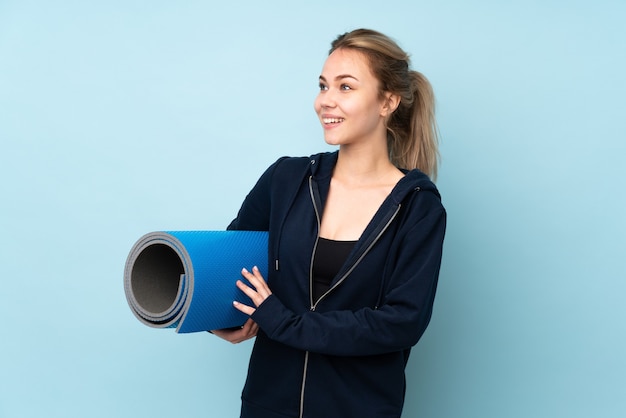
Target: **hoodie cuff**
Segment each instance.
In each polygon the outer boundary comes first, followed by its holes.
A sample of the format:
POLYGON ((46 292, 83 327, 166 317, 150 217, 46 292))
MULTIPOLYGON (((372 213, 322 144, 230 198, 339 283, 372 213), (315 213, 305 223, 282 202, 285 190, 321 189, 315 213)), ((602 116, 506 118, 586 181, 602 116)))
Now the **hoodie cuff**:
POLYGON ((267 335, 271 337, 284 321, 292 314, 280 301, 274 294, 272 294, 260 305, 259 305, 251 317, 254 321, 267 335))

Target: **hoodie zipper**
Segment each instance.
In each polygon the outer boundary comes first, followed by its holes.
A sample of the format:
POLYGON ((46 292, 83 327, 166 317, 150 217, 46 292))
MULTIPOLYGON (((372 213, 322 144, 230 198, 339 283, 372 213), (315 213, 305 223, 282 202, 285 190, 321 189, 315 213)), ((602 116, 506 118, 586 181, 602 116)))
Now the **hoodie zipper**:
MULTIPOLYGON (((316 202, 315 195, 312 184, 312 176, 309 176, 309 190, 315 213, 317 222, 317 230, 318 232, 315 241, 311 257, 309 273, 309 293, 311 309, 309 310, 313 311, 315 306, 312 297, 312 286, 313 264, 313 260, 319 240, 319 232, 321 225, 320 214, 316 202)), ((299 418, 303 418, 304 408, 304 398, 306 383, 308 365, 309 355, 308 349, 305 353, 300 397, 299 414, 299 418)))
MULTIPOLYGON (((313 177, 309 176, 309 190, 317 221, 318 232, 311 257, 309 276, 310 300, 310 311, 314 312, 318 303, 327 295, 340 285, 360 263, 379 239, 396 217, 402 205, 398 204, 396 208, 382 228, 380 228, 373 240, 368 245, 359 257, 341 277, 338 281, 315 301, 313 301, 313 262, 316 250, 319 240, 319 231, 321 227, 321 221, 319 209, 317 203, 316 195, 313 188, 313 177)), ((309 351, 305 351, 305 355, 303 375, 300 398, 300 406, 299 417, 302 418, 304 410, 304 394, 305 390, 309 356, 309 351)))

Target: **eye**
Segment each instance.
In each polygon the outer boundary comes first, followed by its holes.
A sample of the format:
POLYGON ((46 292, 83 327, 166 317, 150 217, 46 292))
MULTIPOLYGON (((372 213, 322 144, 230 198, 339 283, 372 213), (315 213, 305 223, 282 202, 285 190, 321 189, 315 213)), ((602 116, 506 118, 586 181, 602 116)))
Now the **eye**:
POLYGON ((352 90, 351 86, 347 84, 341 84, 340 89, 343 91, 347 91, 352 90))
POLYGON ((319 83, 319 87, 320 91, 324 91, 328 90, 328 88, 325 84, 321 83, 319 83))

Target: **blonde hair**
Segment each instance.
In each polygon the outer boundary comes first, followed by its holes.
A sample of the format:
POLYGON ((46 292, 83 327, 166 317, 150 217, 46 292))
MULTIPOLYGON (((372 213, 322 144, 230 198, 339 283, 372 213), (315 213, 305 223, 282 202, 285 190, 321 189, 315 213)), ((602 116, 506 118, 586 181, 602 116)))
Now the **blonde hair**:
POLYGON ((424 75, 410 69, 410 59, 408 54, 400 48, 394 40, 379 32, 368 29, 357 29, 339 36, 332 42, 329 54, 338 49, 350 49, 359 51, 367 58, 372 72, 381 84, 381 98, 386 91, 400 96, 400 103, 389 119, 387 125, 387 137, 389 156, 392 163, 399 168, 408 169, 419 169, 436 180, 439 156, 438 147, 438 133, 435 116, 435 99, 431 85, 424 75))

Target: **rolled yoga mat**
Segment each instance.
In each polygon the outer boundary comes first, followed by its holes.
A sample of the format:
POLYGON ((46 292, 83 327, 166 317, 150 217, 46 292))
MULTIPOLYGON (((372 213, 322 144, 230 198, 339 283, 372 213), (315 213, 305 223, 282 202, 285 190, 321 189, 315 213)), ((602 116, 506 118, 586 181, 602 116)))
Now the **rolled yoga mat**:
POLYGON ((169 231, 149 233, 140 238, 132 248, 126 262, 124 274, 124 289, 129 306, 137 318, 146 325, 158 328, 176 328, 177 333, 188 333, 241 326, 248 317, 233 307, 232 302, 236 300, 252 305, 250 299, 236 287, 235 280, 242 279, 241 271, 244 267, 249 270, 256 265, 263 275, 267 278, 268 256, 268 233, 260 231, 169 231))

